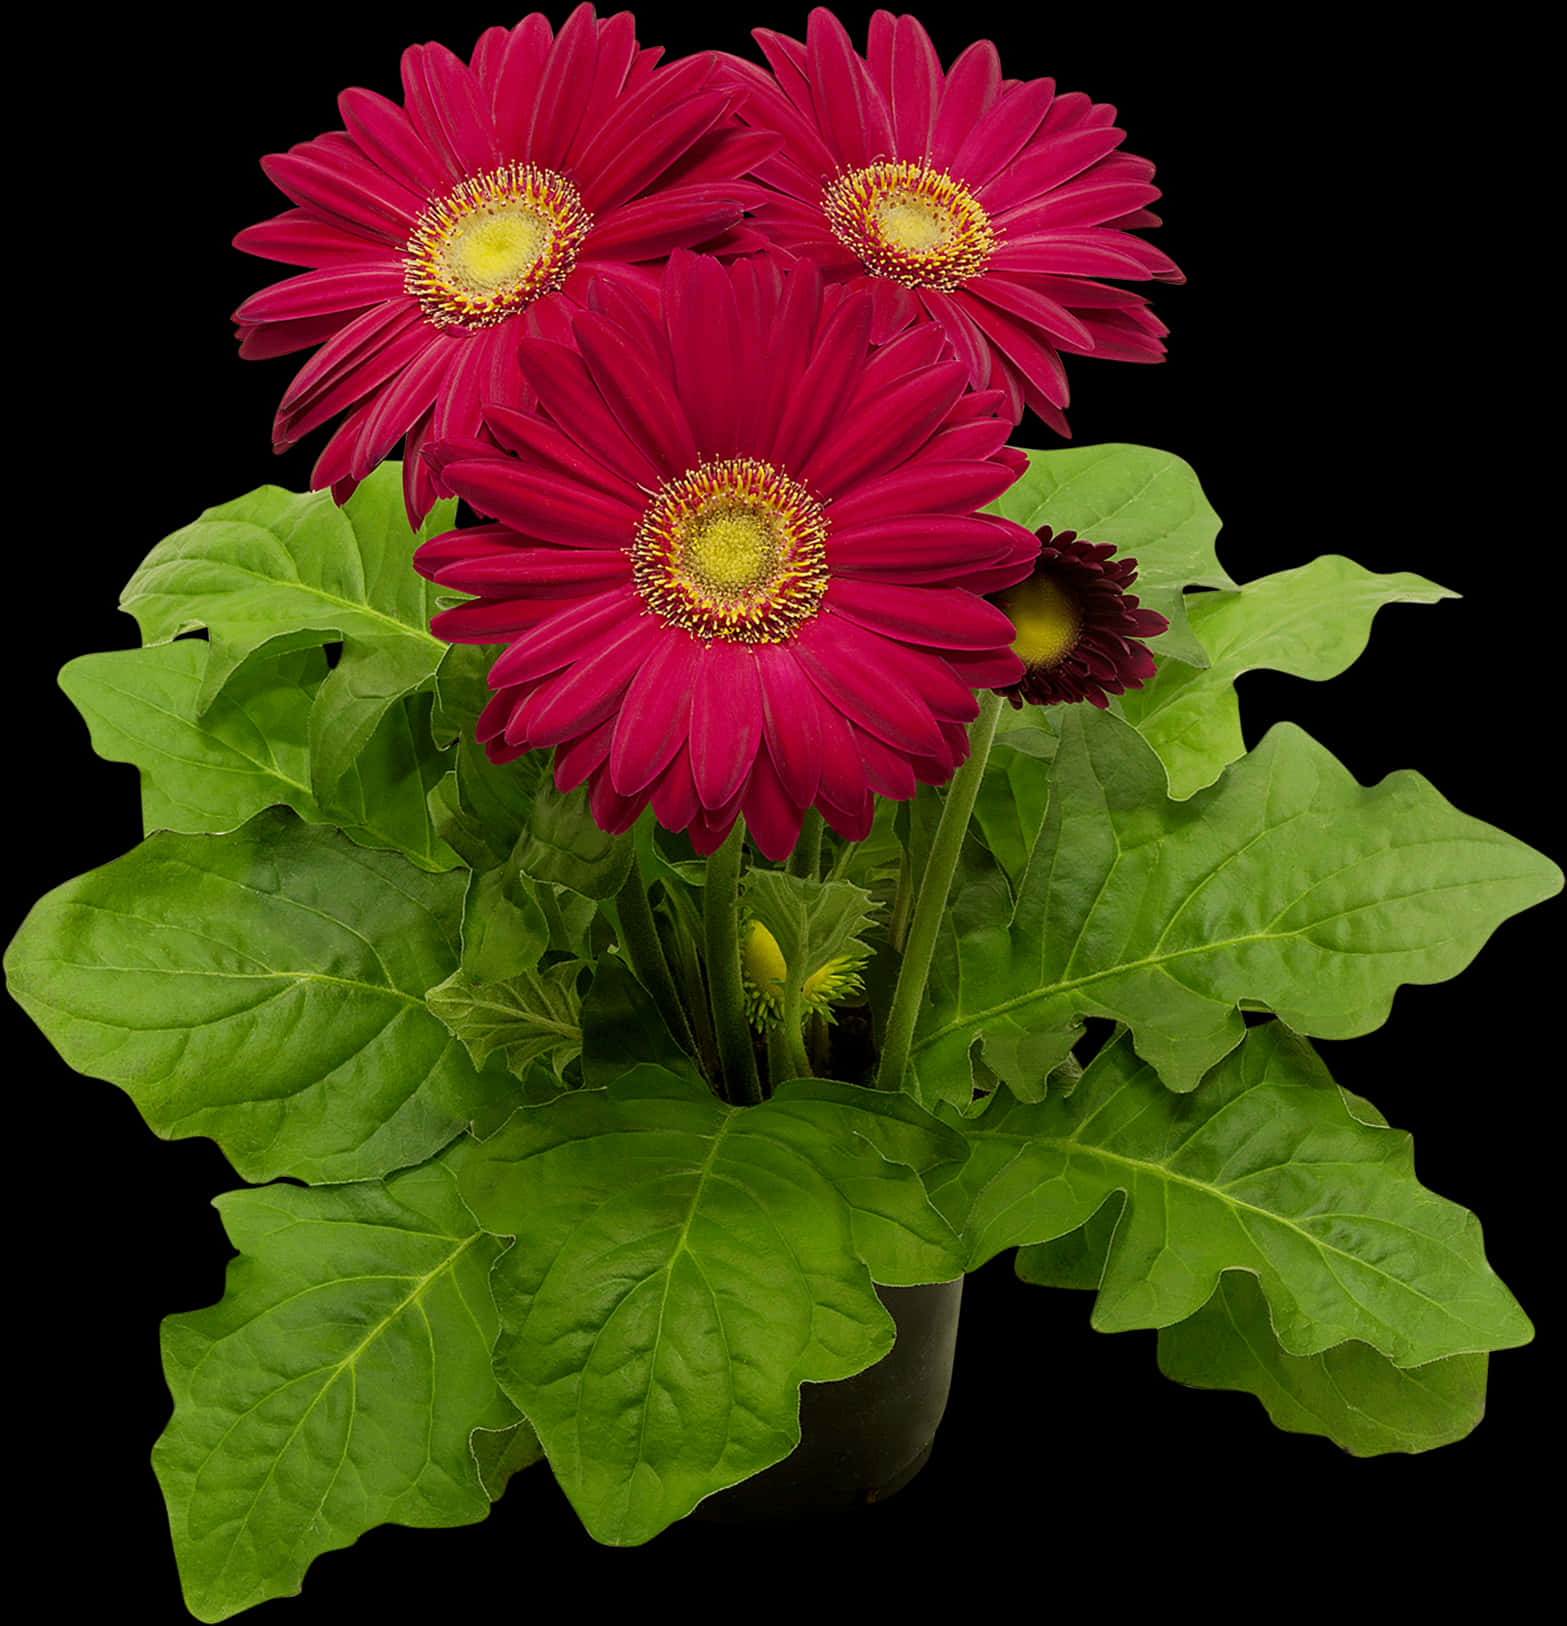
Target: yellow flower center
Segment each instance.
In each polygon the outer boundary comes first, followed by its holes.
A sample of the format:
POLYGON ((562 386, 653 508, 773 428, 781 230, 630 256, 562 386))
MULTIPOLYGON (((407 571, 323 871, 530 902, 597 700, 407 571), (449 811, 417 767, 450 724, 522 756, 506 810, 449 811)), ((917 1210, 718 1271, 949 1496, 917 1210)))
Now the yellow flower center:
POLYGON ((1011 648, 1031 668, 1053 666, 1070 653, 1077 643, 1082 628, 1082 610, 1076 599, 1048 577, 1038 575, 1023 582, 1009 592, 1000 604, 1012 620, 1017 633, 1011 648))
POLYGON ((882 162, 839 175, 824 191, 821 207, 836 238, 861 259, 869 271, 909 286, 950 290, 982 272, 999 239, 987 213, 966 187, 946 173, 914 161, 882 162))
POLYGON ((829 528, 820 504, 800 485, 769 464, 749 457, 706 462, 661 487, 647 507, 631 547, 634 586, 653 611, 705 641, 721 638, 744 642, 782 642, 818 611, 828 578, 824 543, 829 528))
POLYGON ((422 213, 405 248, 405 289, 418 300, 433 325, 478 328, 491 325, 564 284, 593 221, 572 184, 554 171, 513 163, 497 170, 467 178, 422 213))

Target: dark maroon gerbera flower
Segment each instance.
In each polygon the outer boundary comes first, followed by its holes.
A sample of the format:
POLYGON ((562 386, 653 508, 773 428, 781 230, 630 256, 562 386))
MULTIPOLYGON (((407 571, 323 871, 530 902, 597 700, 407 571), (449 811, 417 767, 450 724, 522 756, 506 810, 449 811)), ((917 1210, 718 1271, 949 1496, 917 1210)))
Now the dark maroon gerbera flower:
POLYGON ((339 502, 406 436, 404 497, 416 525, 437 496, 418 450, 429 438, 479 433, 481 399, 530 406, 515 364, 515 342, 525 330, 565 337, 590 277, 607 276, 654 289, 658 263, 676 246, 717 245, 756 188, 735 179, 777 142, 739 127, 729 114, 740 96, 709 53, 659 68, 660 49, 639 49, 629 12, 600 21, 584 3, 554 36, 540 13, 482 35, 468 65, 439 43, 411 47, 402 57, 403 105, 364 89, 349 89, 338 100, 346 127, 265 159, 262 167, 297 206, 240 233, 234 243, 249 254, 315 268, 259 292, 234 312, 244 357, 269 357, 319 345, 284 395, 273 429, 277 451, 345 412, 314 469, 312 487, 330 486, 339 502))
POLYGON ((1069 529, 1054 535, 1049 525, 1039 529, 1040 553, 1030 576, 990 598, 1016 627, 1012 650, 1026 666, 1021 680, 997 688, 1017 710, 1025 702, 1039 705, 1086 700, 1104 710, 1108 695, 1138 688, 1155 673, 1154 658, 1142 641, 1167 631, 1169 623, 1162 614, 1139 608, 1139 599, 1126 591, 1136 579, 1136 559, 1113 557, 1113 545, 1088 543, 1069 529))
POLYGON ((1159 222, 1146 206, 1158 197, 1151 162, 1116 151, 1125 134, 1112 126, 1116 110, 1078 93, 1056 94, 1053 80, 1004 81, 995 45, 983 40, 968 48, 944 75, 929 37, 915 18, 877 11, 870 21, 867 59, 856 54, 841 23, 827 10, 811 12, 805 44, 766 30, 753 31, 773 73, 726 54, 723 61, 749 93, 740 118, 783 137, 783 146, 752 171, 771 191, 753 219, 779 249, 817 262, 829 277, 869 288, 875 299, 877 341, 917 319, 937 324, 976 388, 1002 387, 1015 422, 1026 404, 1065 437, 1068 390, 1060 351, 1148 363, 1161 360, 1166 327, 1147 309, 1145 297, 1102 279, 1184 281, 1169 258, 1134 234, 1159 222))
POLYGON ((963 364, 940 358, 941 335, 927 325, 873 350, 869 295, 825 287, 815 267, 758 255, 727 268, 714 258, 677 252, 668 263, 656 312, 614 284, 596 284, 587 311, 572 313, 573 345, 524 337, 519 357, 540 404, 533 415, 487 406, 488 439, 449 439, 426 449, 445 486, 496 522, 446 533, 419 548, 414 565, 428 579, 478 597, 436 617, 432 630, 451 641, 509 645, 489 672, 494 695, 476 729, 494 761, 553 746, 560 789, 588 782, 591 814, 604 830, 625 830, 650 803, 664 827, 688 831, 698 853, 715 850, 741 814, 762 854, 777 860, 792 851, 808 807, 851 840, 869 833, 875 794, 908 799, 919 782, 944 783, 968 753, 966 726, 979 709, 973 692, 1018 678, 1011 621, 983 597, 1028 575, 1039 544, 1024 526, 976 511, 1013 483, 1023 459, 1006 448, 1000 392, 970 392, 963 364))

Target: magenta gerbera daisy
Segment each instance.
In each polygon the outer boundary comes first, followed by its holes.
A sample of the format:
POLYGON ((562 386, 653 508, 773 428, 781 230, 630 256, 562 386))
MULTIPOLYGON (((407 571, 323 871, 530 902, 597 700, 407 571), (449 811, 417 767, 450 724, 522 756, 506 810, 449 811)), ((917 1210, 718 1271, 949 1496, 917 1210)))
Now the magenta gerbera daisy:
POLYGON ((828 277, 867 287, 875 297, 877 341, 918 320, 938 325, 976 388, 1001 387, 1015 422, 1026 405, 1065 437, 1068 388, 1060 352, 1146 362, 1161 360, 1166 327, 1148 310, 1145 296, 1113 285, 1116 280, 1183 282, 1173 262, 1134 233, 1159 222, 1146 206, 1158 197, 1150 162, 1116 150, 1125 135, 1113 126, 1115 109, 1078 93, 1056 94, 1053 80, 1004 81, 994 44, 978 41, 943 72, 929 37, 915 18, 877 11, 870 21, 867 59, 858 56, 838 18, 819 8, 809 18, 805 44, 762 28, 753 32, 773 72, 728 55, 723 60, 748 93, 741 119, 782 136, 783 146, 752 171, 770 190, 753 221, 780 250, 816 261, 828 277))
POLYGON ((790 269, 770 255, 734 262, 679 251, 668 263, 656 312, 614 284, 599 283, 571 323, 573 344, 524 337, 520 361, 540 404, 535 414, 487 407, 488 439, 447 439, 426 449, 444 485, 494 522, 449 532, 419 548, 414 565, 429 579, 477 597, 437 616, 432 630, 451 641, 508 645, 489 672, 494 695, 476 729, 494 761, 553 746, 559 788, 588 783, 591 813, 604 830, 625 830, 647 806, 704 854, 717 848, 740 815, 767 858, 787 856, 812 806, 843 836, 860 840, 870 829, 874 794, 907 799, 919 781, 943 783, 965 757, 977 689, 1018 679, 1011 621, 983 597, 1028 575, 1039 543, 1023 526, 975 511, 1007 488, 1021 469, 996 392, 969 392, 964 365, 940 358, 940 334, 926 326, 873 349, 869 294, 828 288, 808 261, 790 269))
POLYGON ((739 92, 719 80, 711 53, 658 67, 661 50, 639 48, 629 12, 602 20, 584 3, 554 36, 542 14, 482 35, 468 64, 437 43, 411 47, 402 57, 403 105, 364 89, 347 89, 338 100, 345 127, 263 160, 263 168, 296 207, 239 233, 234 244, 250 254, 313 268, 261 291, 234 312, 244 357, 267 357, 320 346, 284 394, 272 432, 276 451, 343 413, 312 474, 313 487, 331 486, 339 501, 406 436, 404 496, 416 524, 437 496, 418 449, 432 437, 479 433, 481 399, 528 407, 513 348, 522 331, 563 335, 591 277, 604 275, 656 288, 656 263, 677 246, 719 246, 755 189, 736 179, 777 141, 741 128, 730 115, 739 92))
POLYGON ((1126 591, 1136 579, 1136 559, 1114 557, 1113 545, 1088 543, 1070 529, 1055 533, 1046 525, 1039 530, 1040 554, 1030 575, 991 597, 1007 614, 1015 629, 1013 649, 1026 668, 1020 680, 996 687, 1017 710, 1026 702, 1040 705, 1085 700, 1105 710, 1108 696, 1139 687, 1155 674, 1155 660, 1143 641, 1169 630, 1165 616, 1140 607, 1139 598, 1126 591))

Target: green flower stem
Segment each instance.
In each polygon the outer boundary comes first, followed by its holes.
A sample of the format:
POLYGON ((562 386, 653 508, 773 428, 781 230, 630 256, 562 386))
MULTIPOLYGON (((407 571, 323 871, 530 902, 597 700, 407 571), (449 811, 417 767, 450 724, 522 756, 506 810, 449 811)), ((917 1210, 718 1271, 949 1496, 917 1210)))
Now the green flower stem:
POLYGON ((935 943, 968 824, 997 727, 1003 697, 992 690, 980 694, 980 709, 970 731, 970 754, 951 782, 921 881, 887 1023, 875 1085, 884 1090, 899 1090, 907 1067, 913 1033, 924 1000, 935 943))
POLYGON ((823 816, 813 807, 805 810, 800 832, 796 845, 787 862, 787 870, 789 874, 815 880, 818 872, 823 831, 823 816))
POLYGON ((725 842, 708 857, 704 893, 704 936, 714 1027, 722 1069, 726 1098, 733 1104, 759 1105, 762 1093, 744 1005, 739 928, 739 882, 744 849, 744 820, 738 816, 725 842))
POLYGON ((774 1066, 772 1082, 775 1086, 784 1079, 814 1076, 804 1045, 803 978, 791 971, 786 981, 780 1021, 777 1025, 778 1045, 774 1066))
POLYGON ((697 1054, 694 1035, 662 948, 637 857, 634 850, 631 867, 617 898, 622 948, 633 972, 652 997, 675 1039, 692 1055, 697 1054))

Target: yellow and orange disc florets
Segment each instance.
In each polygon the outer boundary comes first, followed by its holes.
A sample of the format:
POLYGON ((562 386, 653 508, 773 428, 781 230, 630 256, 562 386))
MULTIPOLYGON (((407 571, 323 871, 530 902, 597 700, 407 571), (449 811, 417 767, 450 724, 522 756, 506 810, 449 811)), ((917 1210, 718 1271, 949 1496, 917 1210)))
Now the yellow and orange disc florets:
POLYGON ((983 271, 999 240, 986 211, 962 183, 922 162, 906 161, 878 163, 839 175, 824 191, 821 207, 836 238, 861 259, 868 271, 914 288, 925 287, 949 291, 983 271))
POLYGON ((561 288, 593 223, 574 185, 553 171, 515 163, 464 180, 421 214, 405 248, 405 289, 419 301, 428 320, 436 326, 483 327, 494 324, 543 295, 561 288))
POLYGON ((705 462, 662 486, 648 505, 631 546, 634 586, 653 612, 707 642, 717 638, 749 643, 782 642, 817 612, 828 581, 825 542, 829 527, 821 505, 797 482, 762 460, 734 458, 705 462))

